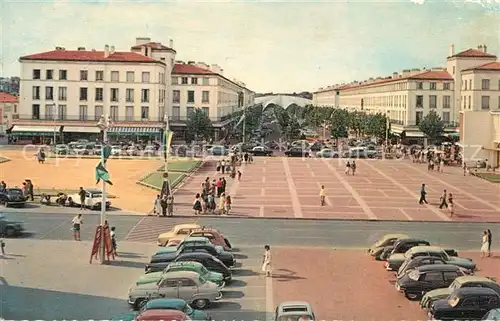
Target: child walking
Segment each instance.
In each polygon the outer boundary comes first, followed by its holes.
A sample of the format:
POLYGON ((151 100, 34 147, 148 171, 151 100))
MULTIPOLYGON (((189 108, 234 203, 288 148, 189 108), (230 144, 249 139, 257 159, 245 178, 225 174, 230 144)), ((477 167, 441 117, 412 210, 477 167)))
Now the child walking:
POLYGON ((172 216, 173 216, 174 201, 174 197, 173 195, 169 195, 167 198, 167 215, 171 217, 172 216))
POLYGON ((199 193, 197 193, 195 197, 195 199, 193 205, 193 209, 195 213, 195 215, 197 215, 201 214, 202 210, 201 198, 199 193))
POLYGON ((231 202, 232 204, 231 197, 232 196, 228 195, 225 200, 224 205, 224 210, 226 215, 228 215, 231 208, 231 202))
POLYGON ((160 215, 161 211, 162 213, 161 200, 160 195, 157 195, 157 197, 154 202, 153 207, 153 215, 161 216, 160 215))

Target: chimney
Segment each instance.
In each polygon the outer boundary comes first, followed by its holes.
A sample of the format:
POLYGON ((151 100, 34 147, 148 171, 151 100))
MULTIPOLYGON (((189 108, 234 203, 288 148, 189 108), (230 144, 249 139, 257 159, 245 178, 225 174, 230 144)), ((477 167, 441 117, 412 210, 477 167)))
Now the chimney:
POLYGON ((451 44, 450 47, 450 57, 454 55, 455 48, 454 44, 451 44))
POLYGON ((77 50, 80 51, 84 51, 87 49, 84 47, 78 47, 77 50))
POLYGON ((174 43, 173 44, 173 39, 170 39, 169 42, 169 46, 172 50, 173 49, 174 43))
POLYGON ((116 47, 112 46, 110 48, 110 55, 113 55, 115 52, 115 48, 116 47))
POLYGON ((136 45, 141 45, 151 42, 151 38, 147 37, 136 37, 136 45))
POLYGON ((484 43, 483 48, 483 52, 486 53, 487 53, 487 47, 484 43))
POLYGON ((477 47, 477 51, 478 50, 482 52, 483 51, 483 47, 484 46, 480 45, 477 47))
POLYGON ((105 45, 104 53, 104 57, 107 58, 109 57, 109 45, 105 45))
POLYGON ((392 77, 394 79, 398 78, 398 72, 393 72, 392 77))

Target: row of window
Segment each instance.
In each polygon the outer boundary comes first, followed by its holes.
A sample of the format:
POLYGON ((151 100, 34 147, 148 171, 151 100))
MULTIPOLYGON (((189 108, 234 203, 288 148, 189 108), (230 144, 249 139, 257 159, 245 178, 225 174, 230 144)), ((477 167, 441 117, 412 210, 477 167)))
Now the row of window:
MULTIPOLYGON (((86 87, 79 87, 79 101, 89 101, 91 94, 89 94, 89 89, 86 87)), ((111 102, 118 102, 120 98, 120 92, 118 88, 110 88, 110 93, 109 97, 111 102)), ((95 88, 94 95, 94 101, 100 102, 104 101, 104 88, 95 88)), ((66 101, 68 97, 67 87, 58 87, 58 101, 66 101)), ((32 86, 32 100, 41 100, 41 86, 32 86)), ((141 103, 150 103, 150 89, 141 89, 141 103)), ((135 90, 133 89, 125 89, 125 102, 134 102, 135 90)), ((54 87, 48 86, 45 89, 45 100, 54 100, 54 87)), ((164 100, 166 91, 164 90, 160 90, 160 102, 162 102, 162 96, 164 100)))
MULTIPOLYGON (((99 70, 95 71, 94 77, 91 79, 89 76, 89 70, 79 70, 79 81, 105 81, 105 74, 103 70, 99 70)), ((56 71, 48 68, 45 72, 45 76, 44 80, 64 80, 68 80, 68 70, 58 70, 58 78, 56 79, 56 71)), ((127 82, 136 82, 135 71, 126 71, 124 81, 127 82)), ((109 78, 111 82, 120 82, 120 71, 110 71, 109 78)), ((141 72, 141 83, 150 83, 151 79, 150 72, 141 72)), ((42 69, 33 69, 32 78, 36 80, 42 80, 42 69)), ((165 84, 165 73, 159 73, 158 75, 160 83, 165 84)))
MULTIPOLYGON (((462 80, 462 90, 471 90, 475 89, 473 87, 472 79, 468 79, 470 80, 462 80)), ((493 90, 493 89, 490 85, 490 79, 482 79, 481 82, 481 90, 493 90)), ((497 89, 500 90, 500 80, 498 80, 498 85, 497 89)))
MULTIPOLYGON (((439 89, 446 90, 450 90, 451 88, 451 86, 449 82, 445 82, 443 83, 439 83, 440 85, 442 84, 442 88, 439 88, 439 89)), ((438 82, 430 82, 429 85, 429 90, 438 90, 438 82)), ((424 82, 417 82, 416 84, 417 86, 417 90, 423 90, 428 89, 424 87, 424 82)))
POLYGON ((198 77, 172 77, 172 84, 176 85, 180 84, 187 85, 189 84, 194 85, 202 84, 203 85, 209 85, 210 83, 210 79, 205 77, 201 78, 201 84, 198 80, 198 77))
MULTIPOLYGON (((451 116, 450 112, 446 111, 443 111, 441 116, 441 120, 445 123, 450 123, 451 121, 451 116)), ((422 111, 416 111, 415 115, 416 125, 418 125, 424 117, 424 112, 422 111)))
MULTIPOLYGON (((441 108, 450 108, 451 106, 451 96, 447 95, 443 96, 442 97, 442 104, 441 108)), ((437 108, 438 106, 437 96, 435 95, 429 95, 429 108, 437 108)), ((416 98, 416 107, 419 108, 424 108, 424 96, 422 95, 417 95, 416 98)))
MULTIPOLYGON (((490 96, 481 96, 481 109, 485 110, 489 110, 491 108, 490 105, 490 96)), ((472 96, 462 96, 461 99, 461 101, 463 105, 463 109, 471 109, 471 106, 472 96)), ((500 110, 500 95, 498 98, 498 104, 497 108, 499 108, 500 110)))

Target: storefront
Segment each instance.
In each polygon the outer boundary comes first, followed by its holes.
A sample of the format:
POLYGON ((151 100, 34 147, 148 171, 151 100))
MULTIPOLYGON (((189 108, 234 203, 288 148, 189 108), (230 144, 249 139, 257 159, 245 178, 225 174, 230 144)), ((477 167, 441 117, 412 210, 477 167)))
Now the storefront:
POLYGON ((129 142, 142 143, 146 144, 150 143, 157 142, 161 143, 162 139, 161 138, 162 129, 158 127, 111 127, 108 131, 108 137, 109 141, 114 142, 129 142))
POLYGON ((61 138, 61 126, 32 126, 14 125, 10 132, 11 141, 15 144, 23 145, 30 144, 51 144, 55 141, 60 142, 61 138))
POLYGON ((100 129, 96 126, 64 126, 62 131, 63 139, 64 143, 68 143, 82 139, 85 139, 93 142, 102 140, 102 133, 100 129))

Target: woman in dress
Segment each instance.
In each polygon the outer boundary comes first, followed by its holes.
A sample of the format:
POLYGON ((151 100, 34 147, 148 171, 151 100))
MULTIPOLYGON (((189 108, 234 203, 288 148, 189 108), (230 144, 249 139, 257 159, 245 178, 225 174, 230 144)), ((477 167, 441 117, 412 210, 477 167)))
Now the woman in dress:
POLYGON ((83 220, 81 212, 80 214, 79 214, 73 218, 72 222, 73 226, 72 228, 75 241, 80 241, 80 235, 81 225, 83 224, 83 220))
POLYGON ((201 214, 202 209, 201 198, 200 194, 198 192, 195 197, 195 199, 193 205, 193 210, 195 211, 195 215, 197 215, 201 214))
POLYGON ((265 272, 267 277, 270 277, 271 275, 271 256, 270 247, 269 245, 265 245, 265 250, 263 258, 262 271, 263 272, 265 272))
POLYGON ((484 258, 485 256, 488 252, 488 232, 486 231, 484 231, 482 239, 481 254, 481 258, 484 258))
POLYGON ((451 218, 454 214, 454 208, 453 197, 452 193, 449 193, 448 198, 448 207, 450 211, 450 216, 451 218))
POLYGON ((350 169, 351 166, 349 160, 346 164, 345 170, 345 174, 348 175, 349 175, 350 169))
POLYGON ((232 201, 230 195, 229 195, 225 198, 224 205, 224 210, 226 215, 228 215, 231 208, 231 203, 232 201))
POLYGON ((225 214, 225 210, 224 206, 225 202, 225 193, 223 193, 220 195, 219 204, 219 214, 221 215, 225 214))

